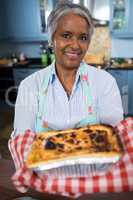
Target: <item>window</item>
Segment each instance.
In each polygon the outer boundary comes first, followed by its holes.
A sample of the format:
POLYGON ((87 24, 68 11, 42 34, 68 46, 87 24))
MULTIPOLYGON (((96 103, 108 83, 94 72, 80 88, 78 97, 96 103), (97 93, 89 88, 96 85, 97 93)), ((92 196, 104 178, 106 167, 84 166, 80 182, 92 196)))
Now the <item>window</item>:
POLYGON ((41 20, 41 24, 42 32, 46 32, 47 23, 47 19, 53 7, 54 1, 52 0, 39 0, 40 2, 40 10, 41 20))

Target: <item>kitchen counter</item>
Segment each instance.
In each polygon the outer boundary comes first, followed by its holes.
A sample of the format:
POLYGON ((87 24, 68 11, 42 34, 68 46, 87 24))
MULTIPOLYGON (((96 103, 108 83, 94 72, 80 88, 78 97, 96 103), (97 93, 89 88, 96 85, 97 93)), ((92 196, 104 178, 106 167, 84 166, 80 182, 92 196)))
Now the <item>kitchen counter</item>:
POLYGON ((113 70, 133 70, 133 66, 123 67, 119 66, 115 67, 117 66, 113 67, 115 66, 109 66, 111 67, 107 67, 106 70, 110 69, 113 70))
POLYGON ((9 60, 3 59, 3 63, 1 59, 0 60, 0 69, 3 68, 1 69, 6 68, 30 68, 28 67, 33 68, 37 67, 39 68, 43 68, 43 65, 41 63, 41 58, 28 58, 28 59, 24 61, 18 62, 14 64, 11 63, 11 60, 9 60))
POLYGON ((113 63, 112 64, 109 68, 114 69, 125 69, 123 70, 127 69, 130 70, 131 69, 132 71, 133 67, 133 63, 129 63, 125 62, 126 63, 120 63, 122 64, 118 63, 115 62, 113 63))

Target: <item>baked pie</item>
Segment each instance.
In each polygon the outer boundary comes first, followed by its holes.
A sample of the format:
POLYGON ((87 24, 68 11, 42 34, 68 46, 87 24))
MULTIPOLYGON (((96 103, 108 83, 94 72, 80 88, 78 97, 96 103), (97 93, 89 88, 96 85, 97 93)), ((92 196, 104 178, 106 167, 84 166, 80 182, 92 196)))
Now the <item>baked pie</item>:
POLYGON ((106 158, 110 158, 110 159, 116 156, 118 159, 122 154, 123 150, 120 139, 112 126, 96 124, 97 125, 89 125, 85 127, 65 130, 59 131, 51 131, 38 133, 36 136, 26 160, 26 164, 29 168, 33 168, 38 166, 40 165, 49 164, 53 162, 57 162, 75 159, 78 158, 84 158, 86 159, 93 158, 93 160, 98 158, 102 159, 106 158))

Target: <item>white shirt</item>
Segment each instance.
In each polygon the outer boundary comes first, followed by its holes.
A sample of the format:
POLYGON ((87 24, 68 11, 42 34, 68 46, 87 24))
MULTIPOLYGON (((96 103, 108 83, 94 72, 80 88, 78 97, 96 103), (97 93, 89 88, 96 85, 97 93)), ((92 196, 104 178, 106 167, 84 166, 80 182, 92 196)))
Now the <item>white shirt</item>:
MULTIPOLYGON (((80 78, 80 74, 77 72, 75 81, 70 98, 68 99, 67 95, 57 76, 56 76, 54 64, 53 62, 53 70, 51 74, 51 80, 48 89, 43 110, 43 120, 47 122, 52 129, 61 129, 72 128, 77 123, 84 118, 88 116, 87 107, 86 95, 84 94, 80 78)), ((96 115, 97 123, 102 123, 106 124, 115 125, 121 120, 123 119, 123 111, 121 99, 119 90, 115 80, 109 73, 105 71, 88 65, 88 69, 87 72, 91 89, 92 97, 93 101, 93 105, 92 105, 96 115)), ((38 93, 41 89, 44 78, 47 72, 48 68, 46 68, 36 72, 25 79, 21 83, 19 87, 15 108, 14 130, 12 136, 19 134, 24 133, 26 129, 31 129, 29 130, 35 131, 35 124, 36 116, 38 109, 38 93)))

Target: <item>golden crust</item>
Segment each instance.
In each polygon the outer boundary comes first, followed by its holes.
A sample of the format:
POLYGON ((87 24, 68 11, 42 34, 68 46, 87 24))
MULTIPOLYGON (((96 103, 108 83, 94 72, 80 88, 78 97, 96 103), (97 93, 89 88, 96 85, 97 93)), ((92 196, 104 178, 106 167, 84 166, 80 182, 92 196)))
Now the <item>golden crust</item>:
POLYGON ((122 153, 122 149, 117 135, 114 131, 113 127, 107 125, 95 124, 96 125, 91 125, 84 127, 76 129, 70 129, 59 131, 51 131, 38 133, 32 145, 31 151, 29 153, 26 161, 26 165, 30 168, 36 167, 41 164, 46 164, 51 163, 55 161, 60 161, 78 158, 84 157, 85 158, 92 158, 90 157, 99 158, 112 157, 116 156, 120 157, 122 153))

